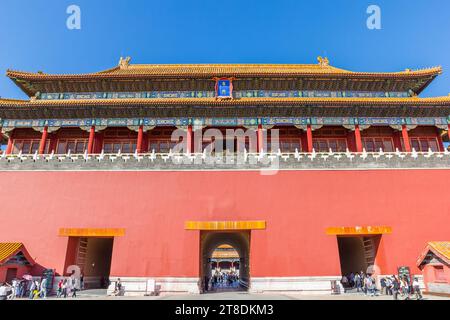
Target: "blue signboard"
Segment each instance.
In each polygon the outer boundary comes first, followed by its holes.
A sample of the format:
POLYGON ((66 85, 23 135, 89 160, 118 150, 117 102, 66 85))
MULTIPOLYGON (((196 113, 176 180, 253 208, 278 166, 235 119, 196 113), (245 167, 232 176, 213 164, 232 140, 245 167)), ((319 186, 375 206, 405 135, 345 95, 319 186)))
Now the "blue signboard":
POLYGON ((232 96, 232 83, 230 79, 218 79, 216 85, 216 96, 220 98, 231 98, 232 96))

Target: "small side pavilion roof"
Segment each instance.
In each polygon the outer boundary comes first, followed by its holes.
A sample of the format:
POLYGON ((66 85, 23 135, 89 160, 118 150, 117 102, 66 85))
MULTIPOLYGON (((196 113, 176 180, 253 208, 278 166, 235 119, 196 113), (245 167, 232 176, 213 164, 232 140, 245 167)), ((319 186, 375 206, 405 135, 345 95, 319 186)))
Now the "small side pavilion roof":
POLYGON ((0 243, 0 266, 5 263, 10 259, 20 252, 24 255, 28 262, 32 265, 35 263, 28 252, 23 244, 24 243, 16 242, 8 242, 4 243, 0 243))
POLYGON ((418 260, 417 261, 417 265, 420 269, 421 266, 427 258, 430 252, 431 253, 442 260, 447 264, 450 265, 450 241, 431 241, 433 242, 428 242, 426 247, 425 248, 422 252, 418 260))

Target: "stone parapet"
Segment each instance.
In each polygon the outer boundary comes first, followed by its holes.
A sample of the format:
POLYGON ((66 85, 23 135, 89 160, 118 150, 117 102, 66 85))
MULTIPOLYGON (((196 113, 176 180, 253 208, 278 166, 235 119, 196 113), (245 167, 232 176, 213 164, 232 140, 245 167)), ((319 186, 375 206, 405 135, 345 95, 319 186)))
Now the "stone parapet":
POLYGON ((450 169, 450 151, 439 153, 435 152, 419 153, 415 152, 409 153, 398 152, 390 153, 349 153, 270 153, 233 155, 225 157, 217 156, 213 157, 202 154, 176 154, 172 153, 162 154, 151 153, 145 154, 100 154, 36 155, 1 155, 0 160, 0 171, 78 171, 82 170, 93 171, 175 171, 192 170, 196 171, 207 170, 267 170, 271 171, 282 170, 365 170, 388 169, 450 169))

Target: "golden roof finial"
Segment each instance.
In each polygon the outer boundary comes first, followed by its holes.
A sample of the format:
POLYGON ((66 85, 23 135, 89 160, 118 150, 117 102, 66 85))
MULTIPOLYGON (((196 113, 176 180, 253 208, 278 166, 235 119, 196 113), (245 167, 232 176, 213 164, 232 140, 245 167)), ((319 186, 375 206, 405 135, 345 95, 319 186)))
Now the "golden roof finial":
POLYGON ((127 68, 129 65, 131 58, 132 57, 125 57, 127 58, 120 57, 119 63, 119 67, 122 68, 127 68))
POLYGON ((318 60, 320 66, 329 66, 329 61, 327 57, 318 56, 317 60, 318 60))

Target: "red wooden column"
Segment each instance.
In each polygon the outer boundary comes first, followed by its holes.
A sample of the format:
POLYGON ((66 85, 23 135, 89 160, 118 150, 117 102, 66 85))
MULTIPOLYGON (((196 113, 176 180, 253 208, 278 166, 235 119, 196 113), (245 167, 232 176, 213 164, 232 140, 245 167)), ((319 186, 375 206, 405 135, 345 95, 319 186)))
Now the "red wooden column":
POLYGON ((8 138, 8 142, 7 147, 5 152, 6 154, 10 154, 12 153, 13 143, 12 133, 11 132, 8 138))
POLYGON ((307 152, 312 152, 313 148, 313 144, 312 131, 311 124, 310 126, 308 123, 306 132, 307 136, 307 152))
POLYGON ((138 134, 137 138, 136 149, 137 153, 141 153, 142 151, 143 133, 143 125, 140 125, 138 129, 138 134))
POLYGON ((43 154, 45 150, 46 140, 47 142, 48 130, 48 126, 44 126, 44 127, 41 138, 39 148, 39 154, 43 154))
POLYGON ((359 125, 355 125, 355 134, 356 148, 356 152, 362 152, 363 150, 361 135, 361 134, 360 130, 359 125))
POLYGON ((258 150, 256 151, 260 152, 263 148, 264 141, 262 125, 260 124, 258 125, 257 134, 257 142, 258 150))
POLYGON ((188 125, 186 137, 186 153, 189 154, 193 152, 193 136, 192 125, 188 125))
POLYGON ((445 151, 445 147, 443 141, 440 130, 438 129, 436 130, 437 132, 438 148, 440 152, 444 152, 445 151))
MULTIPOLYGON (((450 140, 450 124, 448 124, 448 131, 447 133, 448 137, 449 142, 450 140)), ((445 150, 445 145, 444 147, 444 152, 445 150)))
POLYGON ((409 139, 409 136, 406 125, 402 125, 402 136, 404 144, 404 148, 405 148, 404 152, 411 152, 411 147, 409 139))
POLYGON ((88 154, 92 154, 93 150, 93 146, 95 137, 95 127, 93 124, 90 129, 88 144, 88 146, 87 150, 88 154))

